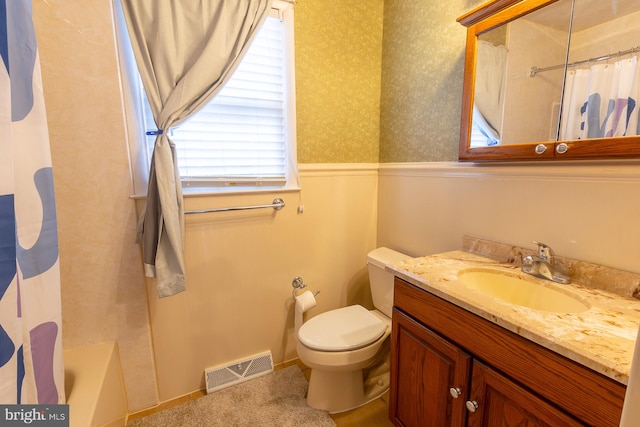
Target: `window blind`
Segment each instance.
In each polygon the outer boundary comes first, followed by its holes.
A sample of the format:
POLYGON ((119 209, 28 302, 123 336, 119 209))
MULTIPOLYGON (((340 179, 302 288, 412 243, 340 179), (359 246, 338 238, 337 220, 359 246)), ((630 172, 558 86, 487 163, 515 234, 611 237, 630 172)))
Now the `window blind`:
MULTIPOLYGON (((257 185, 264 183, 278 185, 285 183, 287 166, 286 95, 285 29, 282 21, 274 17, 268 17, 230 80, 212 100, 186 122, 170 130, 170 138, 176 144, 178 168, 183 185, 257 185)), ((156 128, 145 97, 145 126, 151 131, 156 128)), ((147 137, 147 152, 152 153, 155 136, 151 135, 147 137)))

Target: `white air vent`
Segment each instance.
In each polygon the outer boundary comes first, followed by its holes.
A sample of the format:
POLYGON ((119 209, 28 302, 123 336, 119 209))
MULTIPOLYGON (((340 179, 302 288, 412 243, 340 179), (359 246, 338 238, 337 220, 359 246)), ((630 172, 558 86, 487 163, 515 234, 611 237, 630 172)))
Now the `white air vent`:
POLYGON ((255 378, 273 371, 273 365, 271 351, 255 355, 249 358, 226 363, 220 366, 205 369, 205 376, 207 392, 208 394, 215 391, 255 378))

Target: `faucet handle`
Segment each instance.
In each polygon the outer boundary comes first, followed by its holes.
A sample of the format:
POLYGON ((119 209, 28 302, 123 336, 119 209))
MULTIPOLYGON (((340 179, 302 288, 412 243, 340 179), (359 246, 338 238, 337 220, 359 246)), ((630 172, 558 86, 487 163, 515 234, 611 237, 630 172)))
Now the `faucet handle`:
POLYGON ((532 241, 532 243, 536 244, 538 247, 538 256, 543 259, 547 260, 552 266, 554 262, 554 252, 551 247, 547 245, 544 243, 536 241, 532 241))

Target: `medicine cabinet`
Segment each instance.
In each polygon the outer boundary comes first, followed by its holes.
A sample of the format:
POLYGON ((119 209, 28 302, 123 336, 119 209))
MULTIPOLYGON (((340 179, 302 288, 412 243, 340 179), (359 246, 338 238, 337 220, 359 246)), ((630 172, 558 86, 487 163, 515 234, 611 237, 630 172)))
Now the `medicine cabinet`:
POLYGON ((457 19, 467 30, 459 155, 460 161, 500 161, 640 158, 640 62, 640 2, 636 0, 493 0, 470 11, 457 19))

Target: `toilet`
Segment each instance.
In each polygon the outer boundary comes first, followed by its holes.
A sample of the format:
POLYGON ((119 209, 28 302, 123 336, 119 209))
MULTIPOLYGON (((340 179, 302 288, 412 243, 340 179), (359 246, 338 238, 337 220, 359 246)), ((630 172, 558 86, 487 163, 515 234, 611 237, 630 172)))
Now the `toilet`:
POLYGON ((298 357, 311 370, 307 399, 308 406, 334 413, 347 411, 363 405, 381 396, 389 387, 390 337, 393 300, 393 274, 385 270, 385 265, 410 258, 406 255, 387 248, 381 247, 370 252, 367 257, 368 272, 372 297, 375 309, 370 311, 359 305, 353 305, 328 311, 318 315, 303 323, 296 332, 298 357))

